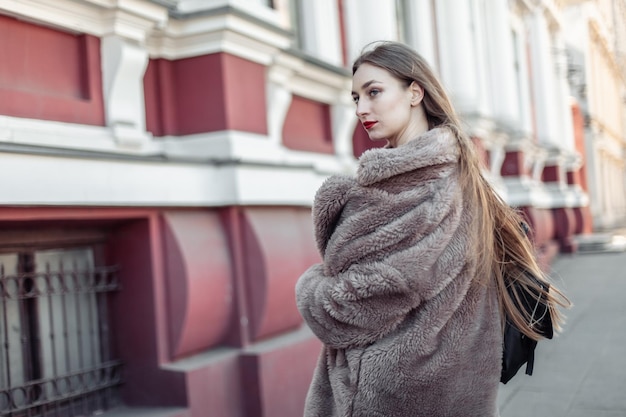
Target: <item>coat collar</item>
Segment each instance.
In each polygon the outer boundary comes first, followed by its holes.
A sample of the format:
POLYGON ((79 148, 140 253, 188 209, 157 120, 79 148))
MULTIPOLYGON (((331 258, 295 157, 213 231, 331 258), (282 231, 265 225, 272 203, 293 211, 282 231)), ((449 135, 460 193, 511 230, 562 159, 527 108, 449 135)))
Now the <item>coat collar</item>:
POLYGON ((356 178, 359 184, 363 186, 368 186, 397 175, 407 173, 424 167, 454 162, 458 160, 460 153, 456 136, 448 127, 438 127, 425 132, 417 138, 397 148, 377 148, 366 151, 359 160, 356 178))

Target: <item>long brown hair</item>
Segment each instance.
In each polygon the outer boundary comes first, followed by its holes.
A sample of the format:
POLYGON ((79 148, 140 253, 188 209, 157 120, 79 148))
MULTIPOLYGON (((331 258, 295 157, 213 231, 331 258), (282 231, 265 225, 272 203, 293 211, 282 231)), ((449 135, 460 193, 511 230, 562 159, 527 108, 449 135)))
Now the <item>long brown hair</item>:
POLYGON ((423 104, 429 128, 445 126, 452 130, 457 138, 460 151, 459 167, 462 188, 466 197, 466 207, 475 212, 473 229, 482 242, 493 242, 493 245, 476 245, 478 256, 476 282, 495 285, 501 310, 518 329, 536 341, 543 336, 533 327, 531 318, 525 310, 518 308, 520 297, 512 284, 516 282, 547 302, 555 330, 559 330, 564 318, 557 307, 569 307, 570 303, 566 296, 551 283, 549 290, 528 276, 527 272, 537 278, 539 282, 548 283, 548 278, 538 266, 532 242, 528 239, 523 230, 524 218, 520 212, 506 204, 482 174, 481 163, 470 139, 462 130, 460 121, 448 96, 440 81, 424 58, 408 46, 398 42, 382 41, 368 45, 354 63, 352 70, 353 75, 362 64, 367 63, 386 70, 395 77, 409 85, 414 81, 424 89, 423 104))

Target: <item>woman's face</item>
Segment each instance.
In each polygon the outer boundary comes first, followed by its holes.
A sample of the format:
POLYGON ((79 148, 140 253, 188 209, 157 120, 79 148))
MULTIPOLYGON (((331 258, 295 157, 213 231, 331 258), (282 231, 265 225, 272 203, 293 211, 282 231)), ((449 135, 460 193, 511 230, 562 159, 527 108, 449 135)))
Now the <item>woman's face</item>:
POLYGON ((387 140, 390 146, 395 147, 413 138, 411 136, 422 132, 416 132, 416 117, 414 109, 421 101, 423 90, 414 83, 410 86, 396 78, 386 70, 366 63, 361 65, 353 75, 352 93, 353 99, 356 104, 356 114, 369 136, 373 140, 387 140))

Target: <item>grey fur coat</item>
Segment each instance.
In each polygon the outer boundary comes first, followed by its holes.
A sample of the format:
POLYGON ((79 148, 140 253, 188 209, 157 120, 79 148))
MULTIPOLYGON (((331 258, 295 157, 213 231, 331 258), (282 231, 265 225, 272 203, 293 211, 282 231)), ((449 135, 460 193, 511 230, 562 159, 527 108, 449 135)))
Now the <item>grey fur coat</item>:
POLYGON ((306 401, 305 417, 493 417, 498 415, 496 400, 501 368, 502 336, 496 292, 486 285, 475 283, 475 255, 481 243, 470 222, 478 207, 465 207, 459 184, 458 158, 459 151, 455 135, 446 128, 437 128, 398 148, 368 150, 360 159, 356 178, 337 176, 329 178, 316 194, 313 210, 316 241, 324 263, 311 266, 300 278, 296 287, 297 305, 307 324, 324 345, 306 401))

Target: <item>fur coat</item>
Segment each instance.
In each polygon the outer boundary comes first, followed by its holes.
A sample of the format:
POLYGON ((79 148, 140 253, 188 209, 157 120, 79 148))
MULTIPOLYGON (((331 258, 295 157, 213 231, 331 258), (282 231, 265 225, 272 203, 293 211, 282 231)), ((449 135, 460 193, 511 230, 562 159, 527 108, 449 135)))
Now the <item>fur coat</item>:
POLYGON ((296 288, 297 305, 308 326, 324 344, 306 401, 305 417, 497 417, 497 394, 501 370, 502 338, 499 309, 494 288, 475 282, 476 253, 481 243, 471 221, 479 207, 466 207, 459 183, 459 150, 455 136, 448 128, 437 128, 400 147, 368 150, 360 158, 356 178, 337 176, 329 178, 319 189, 314 200, 313 213, 316 241, 324 262, 312 266, 299 278, 296 288))

